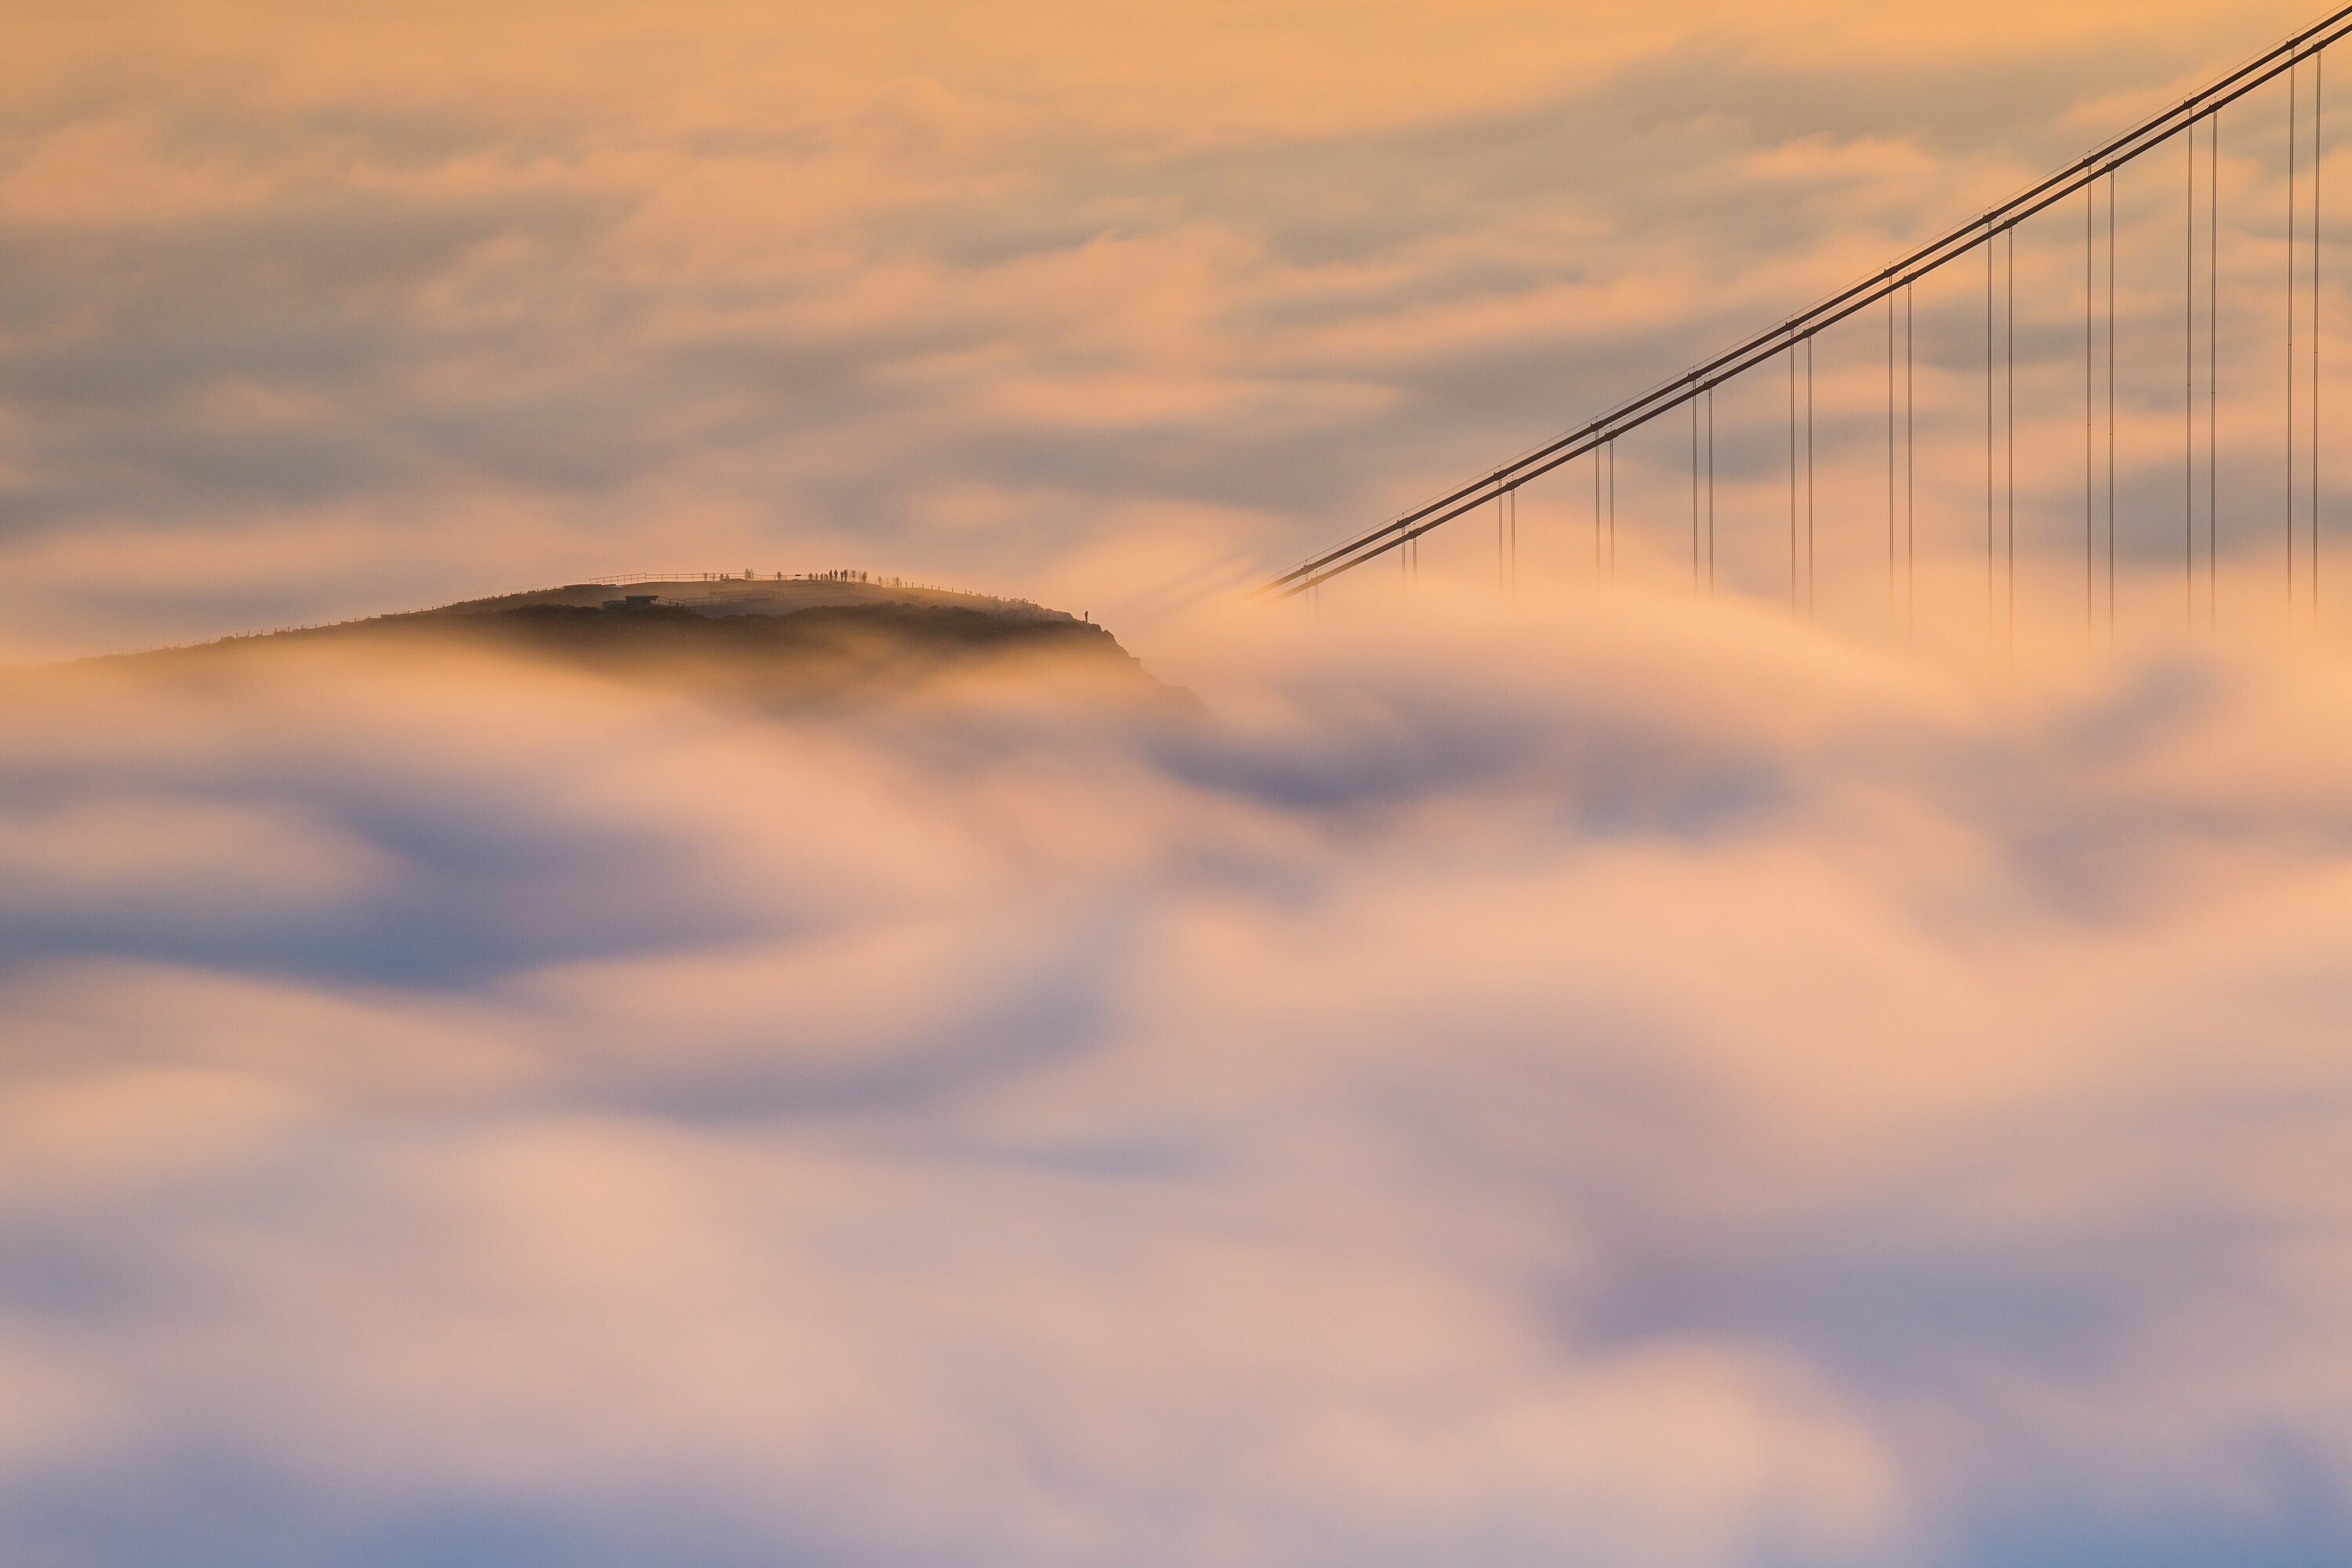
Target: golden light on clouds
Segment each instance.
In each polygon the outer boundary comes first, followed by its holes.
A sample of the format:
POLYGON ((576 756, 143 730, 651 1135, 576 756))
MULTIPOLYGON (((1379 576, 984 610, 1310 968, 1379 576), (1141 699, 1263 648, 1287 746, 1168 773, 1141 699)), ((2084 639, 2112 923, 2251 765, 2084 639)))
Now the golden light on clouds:
MULTIPOLYGON (((29 655, 381 608, 558 576, 688 564, 869 565, 1144 611, 1170 577, 1232 583, 1561 428, 1934 232, 2303 18, 2290 8, 1998 6, 1935 14, 1863 5, 881 5, 850 6, 30 6, 12 28, 0 206, 16 248, 0 432, 9 646, 29 655)), ((2240 154, 2250 201, 2269 158, 2255 122, 2240 154)))
POLYGON ((1423 603, 1408 637, 1382 619, 1237 623, 1180 652, 1215 714, 1074 704, 1025 683, 830 717, 715 706, 666 689, 459 652, 394 662, 331 653, 20 678, 2 693, 0 1230, 0 1531, 108 1561, 222 1562, 267 1535, 308 1562, 575 1562, 583 1537, 693 1563, 889 1552, 913 1562, 1306 1562, 1408 1542, 1429 1559, 1629 1564, 2006 1561, 2009 1539, 2088 1541, 2088 1562, 2137 1561, 2142 1510, 2109 1512, 2112 1489, 2162 1489, 2160 1513, 2239 1553, 2338 1539, 2290 1500, 2343 1472, 2339 1058, 2345 748, 2315 744, 2352 677, 2310 656, 2158 654, 2034 691, 1989 692, 1944 668, 1628 592, 1613 602, 1423 603))
POLYGON ((2250 99, 2225 140, 2220 635, 2181 637, 2180 169, 2157 159, 2120 182, 2117 629, 2084 619, 2080 206, 2021 242, 2019 637, 1990 617, 1981 272, 1919 292, 1919 583, 1892 571, 1883 319, 1820 342, 1819 613, 1794 614, 1794 382, 1743 383, 1718 399, 1717 594, 1698 593, 1688 426, 1623 442, 1612 577, 1582 464, 1522 495, 1515 592, 1485 513, 1306 605, 1237 605, 1235 588, 1585 418, 1931 236, 2306 18, 2283 5, 19 5, 0 54, 0 661, 131 648, 632 571, 870 568, 1089 610, 1197 701, 1087 666, 898 667, 848 700, 450 642, 283 641, 191 659, 0 669, 0 1561, 173 1568, 737 1568, 743 1564, 2084 1568, 2327 1562, 2352 1555, 2345 1058, 2352 664, 2278 604, 2280 106, 2250 99))

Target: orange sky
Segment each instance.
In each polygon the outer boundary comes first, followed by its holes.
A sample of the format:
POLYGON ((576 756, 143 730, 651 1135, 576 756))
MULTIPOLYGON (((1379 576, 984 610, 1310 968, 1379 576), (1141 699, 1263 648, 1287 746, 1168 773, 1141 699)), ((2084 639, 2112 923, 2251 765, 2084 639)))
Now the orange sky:
POLYGON ((598 571, 866 565, 1149 615, 1169 584, 1236 580, 1515 450, 1861 271, 2304 20, 2293 5, 2065 6, 1356 5, 845 6, 20 6, 0 76, 0 219, 16 258, 0 284, 0 645, 26 654, 320 616, 598 571))

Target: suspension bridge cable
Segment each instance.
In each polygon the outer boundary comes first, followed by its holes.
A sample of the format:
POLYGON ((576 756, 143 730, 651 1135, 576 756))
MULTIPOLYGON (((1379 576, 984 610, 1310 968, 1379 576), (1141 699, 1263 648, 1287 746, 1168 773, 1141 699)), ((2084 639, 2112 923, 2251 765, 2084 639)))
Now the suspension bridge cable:
POLYGON ((2218 307, 2218 198, 2220 113, 2216 112, 2210 118, 2208 194, 2209 244, 2208 296, 2208 556, 2209 633, 2218 629, 2218 345, 2220 321, 2218 307))
POLYGON ((1788 356, 1789 458, 1789 549, 1790 608, 1793 615, 1800 608, 1798 566, 1798 481, 1797 446, 1796 346, 1791 344, 1788 356))
POLYGON ((1989 241, 1985 247, 1986 273, 1985 310, 1985 391, 1986 493, 1985 514, 1987 635, 1990 638, 1996 623, 1994 529, 1996 484, 1995 454, 1995 354, 1994 351, 1995 247, 1989 241))
POLYGON ((2184 213, 2184 614, 2186 625, 2193 631, 2195 455, 2194 450, 2194 405, 2196 263, 2196 141, 2193 134, 2186 138, 2187 180, 2184 213))
POLYGON ((2315 51, 2313 61, 2312 261, 2311 266, 2312 303, 2310 427, 2308 447, 2310 505, 2309 558, 2311 584, 2309 596, 2315 633, 2319 609, 2320 436, 2322 294, 2322 173, 2324 165, 2324 50, 2315 51))
POLYGON ((1716 531, 1715 391, 1709 387, 1706 400, 1706 585, 1710 595, 1714 592, 1716 571, 1716 531))
POLYGON ((1617 496, 1615 453, 1615 442, 1612 438, 1607 445, 1608 485, 1608 580, 1613 584, 1616 576, 1617 496))
POLYGON ((1805 359, 1805 609, 1809 624, 1813 618, 1816 600, 1815 546, 1815 383, 1813 338, 1804 339, 1805 359))
POLYGON ((1906 636, 1916 635, 1916 352, 1915 288, 1908 286, 1905 289, 1906 314, 1905 348, 1905 471, 1906 490, 1906 636))
POLYGON ((2095 579, 2093 532, 2095 510, 2094 478, 2095 448, 2094 408, 2095 394, 2095 187, 2086 187, 2084 214, 2084 608, 2086 646, 2095 636, 2094 610, 2095 579))
POLYGON ((1696 400, 1689 405, 1690 489, 1691 518, 1690 545, 1693 591, 1697 594, 1701 584, 1700 505, 1701 494, 1699 404, 1696 400))
POLYGON ((1886 496, 1887 602, 1890 615, 1895 603, 1896 574, 1895 375, 1895 300, 1891 294, 1887 300, 1885 331, 1886 359, 1886 442, 1885 450, 1886 496))
POLYGON ((2106 389, 2106 506, 2105 510, 2107 605, 2107 626, 2111 649, 2114 643, 2116 625, 2116 193, 2117 174, 2111 172, 2107 177, 2106 389))
POLYGON ((2009 648, 2013 657, 2015 638, 2016 576, 2016 310, 2015 226, 2006 229, 2004 248, 2006 282, 2004 374, 2006 405, 2005 424, 2006 633, 2009 648))
POLYGON ((2296 325, 2298 193, 2299 69, 2289 69, 2287 221, 2285 444, 2285 495, 2287 593, 2290 625, 2294 607, 2295 456, 2295 383, 2296 364, 2294 330, 2296 325))
POLYGON ((1602 579, 1602 455, 1597 448, 1593 453, 1593 498, 1592 524, 1594 581, 1597 585, 1602 579))
POLYGON ((2052 206, 2102 175, 2152 151, 2195 121, 2273 81, 2305 53, 2352 35, 2352 5, 2346 5, 1985 214, 1911 253, 1900 260, 1602 416, 1480 477, 1303 563, 1260 586, 1259 593, 1295 593, 1308 580, 1343 573, 1482 504, 1496 488, 1524 483, 1664 415, 1706 389, 1758 366, 1796 342, 1817 334, 1901 288, 1958 259, 1991 237, 2052 206))

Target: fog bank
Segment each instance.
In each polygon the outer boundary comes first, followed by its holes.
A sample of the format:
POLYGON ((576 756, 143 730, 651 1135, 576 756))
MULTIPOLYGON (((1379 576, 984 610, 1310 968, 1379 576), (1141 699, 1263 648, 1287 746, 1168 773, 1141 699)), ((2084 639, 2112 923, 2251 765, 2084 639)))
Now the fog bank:
POLYGON ((0 1531, 11 1562, 174 1564, 940 1563, 2247 1564, 2342 1554, 2352 1270, 2341 1156, 2352 1117, 2344 910, 2352 889, 2352 664, 2316 650, 2152 649, 2044 686, 1991 687, 1744 612, 1628 598, 1598 609, 1240 619, 1160 650, 1211 717, 1003 688, 799 718, 509 658, 289 659, 196 682, 85 671, 12 682, 0 696, 0 1531))

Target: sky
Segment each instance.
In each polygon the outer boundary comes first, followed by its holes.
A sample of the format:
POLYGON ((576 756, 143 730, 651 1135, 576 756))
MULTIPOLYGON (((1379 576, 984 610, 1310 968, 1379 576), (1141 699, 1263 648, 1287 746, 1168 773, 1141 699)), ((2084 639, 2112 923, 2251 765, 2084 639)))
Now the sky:
POLYGON ((230 666, 0 668, 0 1560, 37 1568, 2296 1568, 2352 1558, 2352 1072, 2345 1063, 2352 652, 2282 614, 2275 567, 2284 122, 2264 100, 2224 128, 2222 535, 2211 626, 2179 636, 2178 164, 2121 183, 2117 632, 2083 635, 2076 216, 2021 244, 2020 653, 1986 630, 1976 274, 1920 295, 1922 524, 1915 635, 1885 582, 1875 326, 1823 342, 1821 605, 1787 610, 1777 387, 1725 396, 1721 590, 1692 595, 1675 433, 1625 448, 1619 577, 1593 583, 1585 470, 1522 498, 1520 581, 1499 595, 1486 519, 1300 606, 1237 603, 1255 576, 1531 444, 1977 210, 2307 18, 2266 6, 21 6, 0 59, 0 660, 33 663, 627 571, 866 568, 1088 610, 1197 702, 1148 702, 1014 668, 832 712, 778 710, 457 647, 390 659, 310 644, 230 666))
MULTIPOLYGON (((1941 232, 2309 19, 2283 5, 1985 5, 1934 17, 1865 5, 1357 4, 936 6, 42 5, 15 8, 0 109, 0 657, 44 658, 404 607, 603 573, 865 567, 1100 610, 1133 634, 1528 447, 1941 232)), ((2227 505, 2270 516, 2282 91, 2234 110, 2226 134, 2232 409, 2254 420, 2227 505)), ((2177 178, 2168 152, 2125 177, 2123 468, 2126 500, 2159 510, 2178 458, 2177 178)), ((1977 533, 1973 280, 1922 289, 1926 464, 1929 545, 1958 548, 1977 533)), ((1823 452, 1855 447, 1824 481, 1842 540, 1876 537, 1875 327, 1822 342, 1823 452)), ((2074 395, 2073 209, 2027 237, 2026 414, 2074 395)), ((1727 533, 1762 549, 1779 522, 1770 387, 1723 417, 1727 533)), ((2080 462, 2056 418, 2048 450, 2024 453, 2027 507, 2063 534, 2080 462)), ((1673 526, 1679 459, 1633 442, 1624 504, 1673 526)), ((1565 538, 1582 479, 1573 473, 1524 498, 1534 533, 1565 538)))

